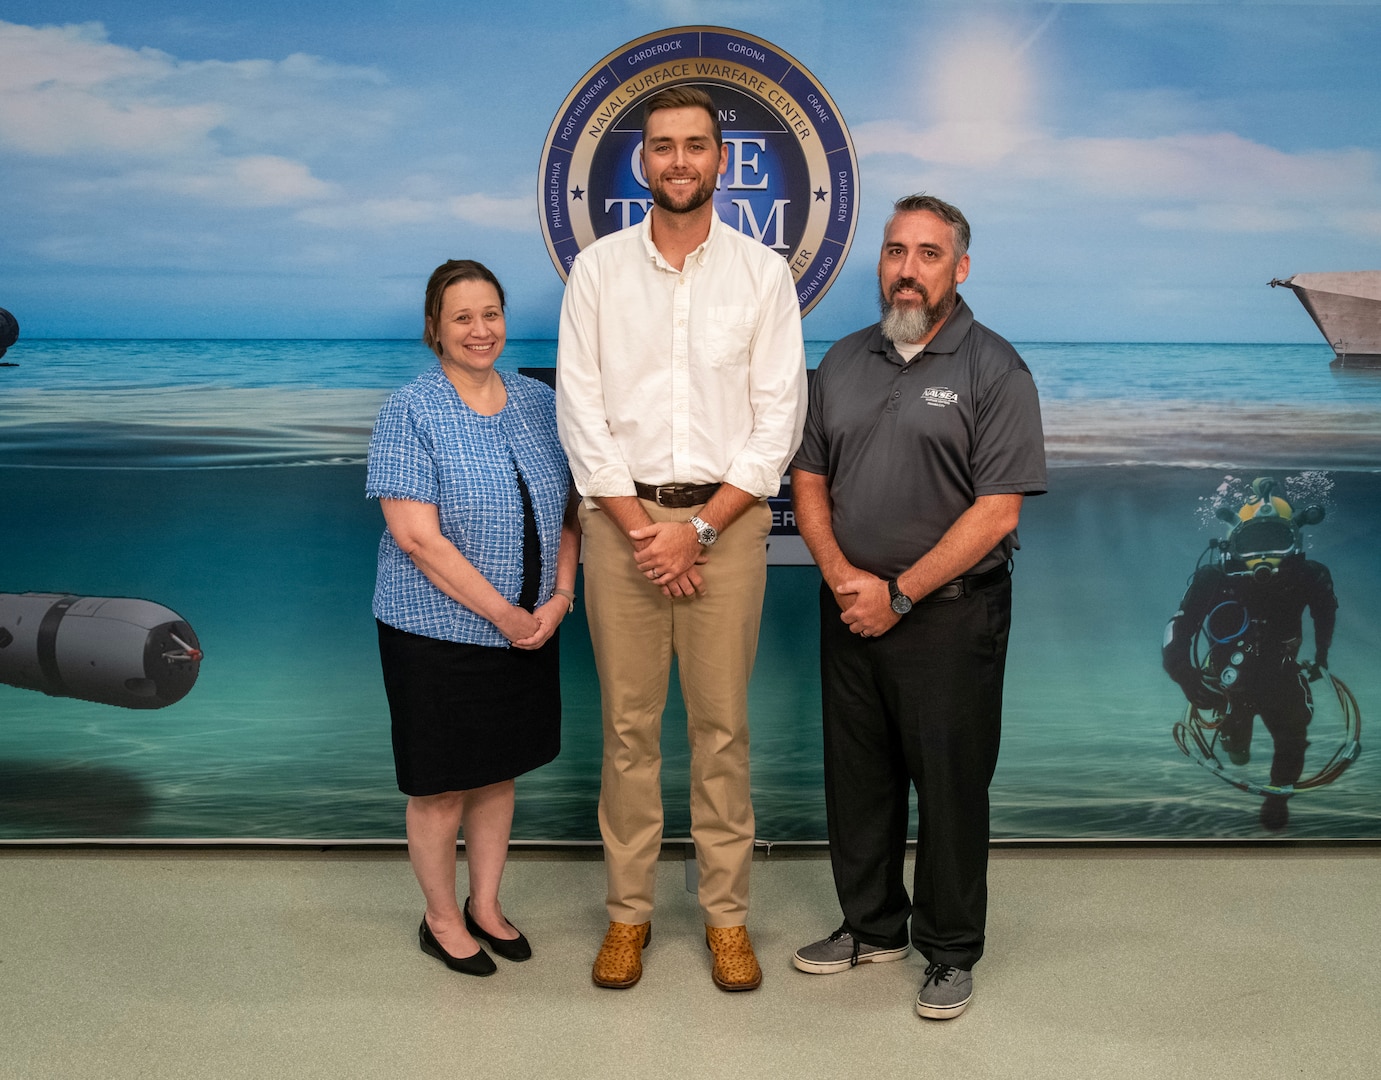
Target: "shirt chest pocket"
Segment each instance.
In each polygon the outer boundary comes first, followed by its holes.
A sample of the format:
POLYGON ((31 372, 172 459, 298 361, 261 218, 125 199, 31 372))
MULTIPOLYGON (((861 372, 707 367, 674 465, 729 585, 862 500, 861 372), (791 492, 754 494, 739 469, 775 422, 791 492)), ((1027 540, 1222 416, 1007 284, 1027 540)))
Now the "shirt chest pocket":
POLYGON ((707 307, 703 328, 703 342, 704 356, 711 366, 717 368, 729 367, 748 363, 754 334, 757 323, 757 307, 750 305, 721 305, 707 307))

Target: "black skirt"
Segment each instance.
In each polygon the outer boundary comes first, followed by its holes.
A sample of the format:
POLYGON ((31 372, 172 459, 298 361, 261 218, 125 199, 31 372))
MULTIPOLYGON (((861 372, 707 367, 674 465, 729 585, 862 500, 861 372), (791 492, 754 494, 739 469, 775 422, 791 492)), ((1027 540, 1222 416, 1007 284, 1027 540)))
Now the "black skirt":
POLYGON ((406 794, 419 796, 474 789, 513 778, 554 760, 560 749, 559 631, 539 650, 508 649, 444 641, 402 631, 376 620, 384 682, 392 720, 392 737, 398 786, 406 794))

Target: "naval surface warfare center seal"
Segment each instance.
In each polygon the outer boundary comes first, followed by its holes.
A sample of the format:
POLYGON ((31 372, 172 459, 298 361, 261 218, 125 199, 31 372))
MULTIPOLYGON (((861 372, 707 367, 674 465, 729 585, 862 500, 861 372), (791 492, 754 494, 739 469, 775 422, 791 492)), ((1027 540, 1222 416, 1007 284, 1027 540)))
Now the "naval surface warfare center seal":
POLYGON ((641 221, 652 203, 640 162, 643 100, 669 85, 692 84, 706 91, 716 104, 728 154, 728 171, 721 177, 713 201, 721 220, 779 252, 790 264, 803 316, 825 294, 843 263, 854 235, 858 204, 857 163, 850 135, 833 101, 814 76, 792 57, 759 38, 722 27, 694 26, 660 31, 624 45, 594 66, 571 92, 557 113, 544 144, 539 191, 543 232, 550 255, 563 281, 577 253, 599 237, 641 221))

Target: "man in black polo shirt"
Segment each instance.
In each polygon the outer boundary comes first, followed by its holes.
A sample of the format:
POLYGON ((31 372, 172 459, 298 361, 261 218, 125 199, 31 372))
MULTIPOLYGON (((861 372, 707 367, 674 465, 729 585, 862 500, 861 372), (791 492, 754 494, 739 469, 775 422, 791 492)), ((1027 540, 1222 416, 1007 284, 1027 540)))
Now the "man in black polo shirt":
POLYGON ((972 997, 972 966, 982 956, 987 903, 988 787, 997 761, 1011 593, 1009 571, 1022 499, 1045 491, 1046 475, 1038 399, 1029 370, 1010 344, 977 322, 956 289, 969 275, 969 226, 959 209, 929 195, 899 199, 887 224, 878 269, 883 319, 835 343, 816 372, 802 446, 792 462, 792 486, 800 532, 821 570, 821 660, 827 814, 832 864, 844 921, 838 932, 795 952, 795 967, 825 975, 863 963, 902 959, 913 943, 929 963, 915 1004, 918 1015, 941 1020, 959 1015, 972 997), (918 791, 919 827, 913 894, 908 898, 902 874, 911 784, 918 791))

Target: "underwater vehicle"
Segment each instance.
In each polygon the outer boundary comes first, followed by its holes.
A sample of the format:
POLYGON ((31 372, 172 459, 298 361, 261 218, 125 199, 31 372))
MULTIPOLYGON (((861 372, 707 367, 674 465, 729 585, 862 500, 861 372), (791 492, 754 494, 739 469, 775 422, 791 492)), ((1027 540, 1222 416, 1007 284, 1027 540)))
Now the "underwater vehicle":
POLYGON ((0 683, 40 692, 133 709, 158 709, 181 700, 195 684, 203 654, 196 634, 180 614, 146 599, 84 596, 58 593, 0 593, 0 683))
MULTIPOLYGON (((0 308, 0 359, 4 356, 9 347, 17 342, 19 335, 19 324, 15 317, 7 310, 0 308)), ((18 365, 11 362, 3 362, 0 366, 13 367, 18 365)))
POLYGON ((1369 271, 1303 273, 1284 279, 1271 279, 1270 287, 1287 287, 1293 291, 1335 352, 1334 366, 1381 367, 1381 270, 1369 271))

